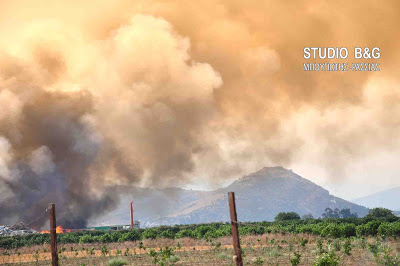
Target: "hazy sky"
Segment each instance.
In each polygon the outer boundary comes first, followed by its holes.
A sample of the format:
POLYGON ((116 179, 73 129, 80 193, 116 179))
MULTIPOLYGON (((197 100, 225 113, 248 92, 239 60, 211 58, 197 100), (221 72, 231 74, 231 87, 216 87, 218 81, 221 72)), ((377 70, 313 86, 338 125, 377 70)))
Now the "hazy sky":
POLYGON ((398 32, 400 5, 399 1, 296 1, 188 1, 86 1, 64 1, 0 1, 0 8, 0 125, 0 213, 16 209, 16 213, 34 204, 38 209, 58 195, 66 206, 66 212, 87 213, 83 205, 108 207, 115 203, 113 185, 130 184, 149 186, 188 186, 212 189, 265 166, 282 165, 348 199, 400 184, 398 176, 400 119, 400 97, 399 82, 400 36, 398 32), (303 48, 307 47, 347 47, 351 53, 347 61, 351 64, 353 47, 380 47, 380 72, 302 72, 303 48), (13 198, 26 203, 17 207, 9 203, 13 198))

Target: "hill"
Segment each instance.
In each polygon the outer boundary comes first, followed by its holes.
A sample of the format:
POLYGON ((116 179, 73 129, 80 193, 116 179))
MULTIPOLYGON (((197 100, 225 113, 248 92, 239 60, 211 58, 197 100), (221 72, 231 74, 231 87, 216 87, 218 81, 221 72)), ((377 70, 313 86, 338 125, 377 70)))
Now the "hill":
POLYGON ((386 190, 376 193, 354 200, 355 203, 360 204, 366 206, 370 208, 378 207, 382 207, 390 209, 396 211, 400 211, 400 187, 390 189, 386 190))
POLYGON ((315 217, 320 217, 326 207, 342 209, 347 208, 363 217, 368 211, 366 208, 329 194, 327 190, 283 167, 265 167, 257 172, 244 176, 226 187, 213 191, 203 191, 187 190, 179 188, 154 189, 148 188, 134 188, 122 196, 121 204, 113 211, 94 223, 129 223, 129 203, 132 199, 136 210, 134 218, 141 221, 143 225, 148 226, 163 224, 180 224, 203 223, 222 221, 229 221, 227 194, 230 190, 235 192, 238 216, 239 221, 257 221, 272 220, 280 212, 294 211, 301 215, 310 213, 315 217))

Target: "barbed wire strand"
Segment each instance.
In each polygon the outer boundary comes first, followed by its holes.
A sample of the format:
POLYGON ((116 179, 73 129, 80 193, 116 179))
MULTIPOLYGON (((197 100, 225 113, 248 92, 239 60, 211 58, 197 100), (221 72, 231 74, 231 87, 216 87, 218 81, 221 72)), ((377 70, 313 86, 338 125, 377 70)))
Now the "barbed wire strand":
POLYGON ((39 216, 28 223, 27 223, 24 225, 28 226, 33 223, 42 218, 47 214, 48 208, 46 208, 44 212, 39 216))

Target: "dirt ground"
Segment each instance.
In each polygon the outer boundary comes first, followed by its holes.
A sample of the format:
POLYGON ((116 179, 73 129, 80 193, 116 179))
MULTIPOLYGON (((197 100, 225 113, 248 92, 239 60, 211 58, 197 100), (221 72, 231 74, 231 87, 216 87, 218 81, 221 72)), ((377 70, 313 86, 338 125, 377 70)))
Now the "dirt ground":
MULTIPOLYGON (((233 258, 234 253, 231 243, 231 238, 225 237, 209 241, 190 239, 164 239, 148 240, 132 242, 101 244, 70 244, 58 246, 60 265, 77 265, 81 266, 98 265, 109 265, 110 260, 117 259, 123 260, 129 265, 155 265, 154 256, 149 255, 152 248, 160 263, 162 256, 160 248, 170 247, 174 249, 172 257, 167 260, 167 265, 235 265, 233 258)), ((317 247, 317 237, 309 235, 266 234, 261 236, 251 236, 241 237, 241 242, 245 265, 290 265, 295 252, 301 255, 299 265, 312 265, 320 253, 317 247)), ((370 238, 362 243, 362 239, 352 239, 350 253, 345 255, 344 248, 345 240, 336 239, 332 240, 324 239, 323 244, 323 250, 327 251, 336 248, 335 254, 338 256, 340 265, 377 265, 376 260, 368 248, 368 244, 382 243, 391 249, 393 256, 400 253, 400 240, 389 239, 381 240, 370 238)), ((1 251, 0 264, 5 265, 51 265, 50 247, 46 245, 27 247, 15 250, 1 251)))

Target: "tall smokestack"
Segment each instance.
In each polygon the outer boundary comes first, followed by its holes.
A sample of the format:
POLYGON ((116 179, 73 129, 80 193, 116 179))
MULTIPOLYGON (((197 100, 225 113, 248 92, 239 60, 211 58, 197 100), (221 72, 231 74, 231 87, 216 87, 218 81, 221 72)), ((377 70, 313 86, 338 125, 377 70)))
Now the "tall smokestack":
POLYGON ((130 215, 131 219, 131 229, 135 228, 134 227, 133 216, 133 202, 130 202, 130 213, 131 217, 130 215))

